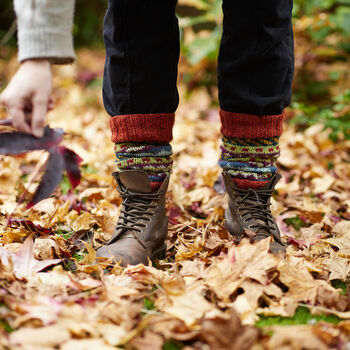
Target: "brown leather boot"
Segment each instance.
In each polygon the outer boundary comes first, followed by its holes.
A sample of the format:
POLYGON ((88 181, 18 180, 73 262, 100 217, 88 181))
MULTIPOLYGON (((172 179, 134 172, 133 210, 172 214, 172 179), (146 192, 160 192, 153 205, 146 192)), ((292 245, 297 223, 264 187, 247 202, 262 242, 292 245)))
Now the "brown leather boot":
POLYGON ((148 176, 144 171, 138 170, 126 170, 113 173, 118 185, 118 190, 123 200, 119 218, 113 235, 107 244, 97 250, 97 257, 102 257, 111 258, 116 262, 120 262, 122 266, 140 264, 138 263, 148 264, 148 259, 152 260, 164 256, 167 248, 165 241, 168 231, 168 220, 166 216, 165 205, 165 196, 169 182, 169 175, 164 181, 160 189, 153 194, 148 176))
POLYGON ((271 203, 271 196, 276 184, 282 176, 275 174, 269 182, 264 186, 256 190, 250 189, 241 189, 237 187, 231 177, 227 172, 223 172, 223 176, 227 192, 229 196, 228 203, 228 208, 225 213, 226 222, 225 226, 229 233, 235 237, 238 244, 241 239, 246 228, 252 231, 257 235, 253 239, 257 241, 269 237, 274 238, 270 245, 270 251, 276 253, 285 251, 285 247, 281 240, 279 229, 271 213, 270 207, 271 203))

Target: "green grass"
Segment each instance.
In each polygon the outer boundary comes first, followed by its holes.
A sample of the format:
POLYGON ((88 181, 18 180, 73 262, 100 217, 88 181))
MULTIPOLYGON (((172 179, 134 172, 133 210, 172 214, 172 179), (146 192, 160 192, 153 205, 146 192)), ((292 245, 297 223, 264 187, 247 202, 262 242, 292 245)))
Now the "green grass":
POLYGON ((256 324, 256 326, 261 328, 274 325, 291 325, 310 324, 321 321, 336 324, 342 320, 336 316, 332 315, 312 315, 307 307, 298 307, 293 317, 269 316, 260 316, 260 320, 256 324))
POLYGON ((89 165, 84 165, 81 167, 82 171, 83 172, 87 174, 96 174, 97 172, 98 171, 89 165))
POLYGON ((6 320, 2 319, 0 319, 0 329, 3 329, 6 333, 10 333, 14 331, 14 329, 10 326, 6 320))
POLYGON ((71 256, 79 262, 82 261, 87 254, 87 252, 82 251, 78 251, 76 252, 71 256))
POLYGON ((58 229, 55 233, 56 235, 60 235, 61 236, 65 239, 67 240, 68 239, 74 234, 74 231, 70 231, 62 230, 60 224, 62 223, 58 223, 58 229))
POLYGON ((288 218, 284 219, 284 221, 288 226, 292 226, 296 231, 299 231, 301 227, 305 227, 307 226, 305 222, 298 216, 290 218, 288 218))
POLYGON ((65 175, 64 174, 60 183, 60 187, 63 194, 66 195, 71 187, 71 185, 67 176, 65 175))
POLYGON ((341 280, 332 280, 331 283, 333 287, 337 289, 341 289, 341 294, 344 295, 346 294, 348 286, 349 283, 347 283, 341 280))
POLYGON ((181 350, 184 346, 185 345, 181 342, 173 340, 167 340, 164 344, 163 346, 163 350, 181 350))
POLYGON ((144 298, 144 308, 147 310, 152 310, 156 309, 155 305, 154 304, 150 299, 146 298, 144 298))

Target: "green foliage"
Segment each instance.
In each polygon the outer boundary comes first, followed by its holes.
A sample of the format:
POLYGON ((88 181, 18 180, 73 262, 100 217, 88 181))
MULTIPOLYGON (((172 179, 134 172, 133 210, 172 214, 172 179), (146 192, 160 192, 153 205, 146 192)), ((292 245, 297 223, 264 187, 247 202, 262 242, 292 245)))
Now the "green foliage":
POLYGON ((301 227, 305 227, 307 226, 305 222, 298 216, 290 218, 288 218, 284 219, 284 221, 288 226, 292 226, 296 231, 299 231, 301 227))
POLYGON ((345 295, 348 289, 348 283, 338 279, 336 280, 332 280, 331 283, 333 287, 337 289, 341 289, 341 294, 344 295, 345 295))
POLYGON ((79 262, 82 261, 87 254, 87 252, 83 251, 79 251, 75 252, 72 256, 73 258, 79 262))
POLYGON ((332 103, 330 106, 323 108, 319 108, 315 106, 311 106, 304 103, 293 103, 293 107, 298 111, 297 117, 293 118, 293 123, 301 125, 308 126, 317 123, 322 123, 325 127, 325 129, 330 129, 330 139, 335 142, 344 137, 345 139, 350 140, 350 109, 348 108, 350 104, 350 90, 346 90, 343 94, 338 95, 332 98, 332 103))
POLYGON ((184 344, 178 341, 172 340, 168 340, 164 343, 163 348, 163 350, 181 350, 184 346, 184 344))
POLYGON ((97 172, 97 170, 89 165, 87 164, 82 166, 81 165, 81 169, 83 173, 88 174, 96 174, 97 172))
POLYGON ((62 179, 59 185, 63 194, 67 194, 69 190, 70 188, 71 190, 71 185, 67 176, 65 175, 63 175, 62 179))
POLYGON ((146 298, 144 300, 144 308, 147 310, 152 310, 156 309, 155 305, 154 304, 150 299, 146 298))
POLYGON ((317 17, 318 18, 316 22, 309 26, 307 32, 314 41, 318 43, 324 43, 328 36, 335 33, 339 34, 342 38, 333 45, 339 47, 350 53, 350 43, 348 37, 350 33, 350 0, 294 0, 294 15, 297 19, 303 16, 310 17, 317 17), (319 16, 321 14, 327 14, 330 16, 319 16))
POLYGON ((14 331, 14 330, 5 319, 0 319, 0 331, 1 329, 3 330, 7 333, 10 333, 14 331))
POLYGON ((218 53, 222 32, 221 20, 222 18, 221 6, 222 2, 221 0, 197 0, 193 2, 197 12, 190 12, 192 15, 186 15, 186 10, 182 10, 180 5, 178 17, 179 16, 182 32, 182 38, 186 33, 186 29, 192 28, 196 32, 197 36, 194 40, 188 43, 184 40, 182 47, 182 52, 192 65, 195 65, 204 59, 212 62, 216 61, 218 53), (209 28, 210 33, 204 37, 200 36, 202 31, 208 31, 209 28))
POLYGON ((69 230, 71 231, 69 231, 62 229, 60 223, 58 223, 58 230, 54 233, 61 236, 65 239, 67 240, 76 232, 69 230))
POLYGON ((342 320, 336 316, 332 315, 312 315, 307 307, 298 307, 293 317, 268 316, 261 316, 259 320, 255 325, 261 328, 274 325, 289 325, 306 324, 310 324, 322 321, 335 324, 339 323, 342 320))
POLYGON ((96 0, 92 1, 80 0, 76 0, 76 7, 74 25, 73 31, 76 43, 81 46, 102 45, 103 43, 102 35, 103 19, 105 13, 107 9, 107 0, 96 0))

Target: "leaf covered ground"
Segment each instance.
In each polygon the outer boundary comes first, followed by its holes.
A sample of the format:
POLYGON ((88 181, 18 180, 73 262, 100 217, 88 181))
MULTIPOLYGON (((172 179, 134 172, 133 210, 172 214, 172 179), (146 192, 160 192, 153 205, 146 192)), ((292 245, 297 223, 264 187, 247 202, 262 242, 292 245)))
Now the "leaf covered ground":
MULTIPOLYGON (((288 247, 286 257, 268 254, 268 239, 252 245, 246 238, 236 247, 222 224, 226 200, 217 163, 220 141, 218 112, 205 89, 197 89, 187 100, 185 88, 181 86, 182 103, 177 114, 173 144, 175 165, 167 201, 170 224, 167 258, 149 266, 110 267, 95 263, 95 250, 112 234, 121 201, 110 173, 115 170, 113 147, 100 95, 103 60, 103 51, 79 50, 77 65, 57 68, 55 72, 55 90, 56 108, 49 116, 49 125, 63 128, 66 133, 63 144, 76 152, 82 159, 82 183, 73 191, 66 176, 53 196, 26 210, 26 205, 37 185, 48 154, 40 150, 14 157, 0 156, 0 349, 70 350, 101 349, 209 349, 254 350, 275 349, 348 349, 350 334, 350 295, 346 284, 350 273, 350 199, 349 182, 350 172, 349 141, 331 142, 322 125, 316 123, 301 133, 287 122, 281 141, 282 154, 279 163, 283 179, 278 185, 272 208, 288 247)), ((6 67, 5 74, 8 78, 16 65, 14 58, 6 67)))

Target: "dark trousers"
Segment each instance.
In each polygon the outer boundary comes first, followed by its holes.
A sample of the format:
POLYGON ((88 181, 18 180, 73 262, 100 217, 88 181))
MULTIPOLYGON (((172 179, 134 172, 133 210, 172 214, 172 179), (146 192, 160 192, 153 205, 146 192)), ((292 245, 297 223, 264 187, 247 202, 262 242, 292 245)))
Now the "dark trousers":
MULTIPOLYGON (((179 56, 179 30, 175 10, 177 0, 110 0, 104 23, 104 37, 106 49, 106 59, 103 88, 104 105, 108 113, 112 116, 140 114, 175 113, 179 100, 176 84, 177 80, 177 68, 179 56)), ((291 23, 293 0, 223 0, 223 9, 224 13, 223 34, 218 61, 218 81, 220 108, 225 111, 263 116, 280 114, 290 101, 294 62, 293 30, 291 23)))

